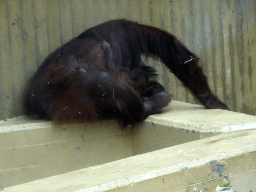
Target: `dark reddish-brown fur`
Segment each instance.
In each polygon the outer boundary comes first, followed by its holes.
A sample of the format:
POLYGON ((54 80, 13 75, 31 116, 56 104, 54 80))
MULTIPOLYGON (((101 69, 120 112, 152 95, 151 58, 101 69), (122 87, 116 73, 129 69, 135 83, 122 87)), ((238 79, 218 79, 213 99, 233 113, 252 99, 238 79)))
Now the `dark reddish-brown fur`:
POLYGON ((149 56, 160 59, 192 93, 206 108, 215 109, 213 108, 226 109, 228 108, 212 94, 208 85, 207 80, 201 68, 198 64, 198 57, 187 49, 176 37, 169 33, 160 29, 153 27, 139 24, 125 20, 113 20, 89 29, 59 48, 46 58, 41 66, 31 80, 28 86, 24 101, 25 111, 27 115, 35 115, 39 117, 53 120, 76 121, 93 121, 99 119, 117 118, 125 125, 142 121, 149 115, 164 107, 169 103, 170 99, 169 95, 165 92, 163 86, 151 79, 156 75, 155 72, 151 67, 146 66, 141 60, 141 55, 149 56))

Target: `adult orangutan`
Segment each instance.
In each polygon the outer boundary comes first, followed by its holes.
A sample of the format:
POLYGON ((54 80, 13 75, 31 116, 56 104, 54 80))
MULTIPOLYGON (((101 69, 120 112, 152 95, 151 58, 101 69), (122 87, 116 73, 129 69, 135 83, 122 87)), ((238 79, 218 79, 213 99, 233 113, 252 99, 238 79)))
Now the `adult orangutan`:
POLYGON ((164 87, 152 79, 156 74, 154 69, 145 65, 141 59, 141 55, 149 56, 160 59, 171 71, 192 93, 206 108, 213 109, 227 109, 226 105, 217 99, 211 92, 206 78, 198 64, 198 57, 187 49, 175 36, 167 32, 157 28, 125 20, 113 20, 89 29, 62 46, 48 56, 31 80, 28 86, 24 101, 25 114, 53 120, 76 121, 90 121, 113 118, 118 119, 123 125, 132 124, 142 121, 149 115, 166 106, 171 100, 170 96, 165 92, 164 87))

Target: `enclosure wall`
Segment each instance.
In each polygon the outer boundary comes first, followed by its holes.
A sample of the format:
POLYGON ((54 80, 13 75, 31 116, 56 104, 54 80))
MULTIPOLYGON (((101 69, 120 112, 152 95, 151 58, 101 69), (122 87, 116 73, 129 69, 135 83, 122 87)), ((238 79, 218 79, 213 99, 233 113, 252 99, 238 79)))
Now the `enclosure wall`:
MULTIPOLYGON (((256 0, 209 0, 205 1, 195 0, 96 0, 0 0, 0 119, 4 119, 22 115, 22 95, 25 85, 46 56, 58 47, 88 28, 112 19, 123 18, 162 28, 176 35, 184 44, 201 58, 201 64, 208 78, 210 86, 214 93, 233 110, 255 115, 256 111, 256 22, 256 0)), ((159 80, 173 97, 173 99, 196 103, 191 94, 187 92, 177 79, 157 61, 148 60, 149 64, 154 66, 160 75, 159 80)))

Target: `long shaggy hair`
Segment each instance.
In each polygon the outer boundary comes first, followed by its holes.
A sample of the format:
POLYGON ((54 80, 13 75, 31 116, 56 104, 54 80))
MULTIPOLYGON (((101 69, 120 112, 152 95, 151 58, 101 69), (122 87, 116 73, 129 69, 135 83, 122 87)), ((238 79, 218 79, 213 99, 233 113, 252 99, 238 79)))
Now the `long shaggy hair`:
POLYGON ((227 107, 212 94, 208 85, 207 80, 201 68, 198 64, 199 59, 195 54, 191 52, 173 35, 167 32, 157 28, 125 20, 113 20, 89 29, 59 48, 47 57, 29 83, 27 89, 24 99, 24 108, 27 115, 35 116, 46 119, 68 121, 93 121, 99 119, 107 119, 112 118, 119 119, 124 125, 136 123, 142 121, 149 115, 154 113, 168 104, 171 99, 162 86, 152 79, 156 74, 154 69, 145 65, 141 59, 141 55, 144 55, 160 59, 174 74, 193 94, 207 108, 214 108, 227 109, 227 107))

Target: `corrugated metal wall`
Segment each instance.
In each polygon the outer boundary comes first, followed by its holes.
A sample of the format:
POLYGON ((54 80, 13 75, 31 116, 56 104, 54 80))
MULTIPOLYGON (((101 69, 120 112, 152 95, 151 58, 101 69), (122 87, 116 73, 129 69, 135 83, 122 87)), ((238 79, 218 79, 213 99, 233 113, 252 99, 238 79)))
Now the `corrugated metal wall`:
MULTIPOLYGON (((21 105, 21 97, 25 84, 46 56, 61 45, 88 28, 108 20, 119 18, 125 18, 165 29, 174 34, 188 47, 202 59, 202 65, 209 81, 210 86, 214 93, 233 110, 255 115, 256 111, 256 25, 256 0, 209 0, 205 1, 197 0, 94 0, 0 0, 0 110, 0 119, 11 118, 22 114, 21 105)), ((170 73, 160 63, 149 60, 148 62, 155 67, 162 76, 158 79, 173 96, 173 99, 195 103, 194 99, 170 73)))

